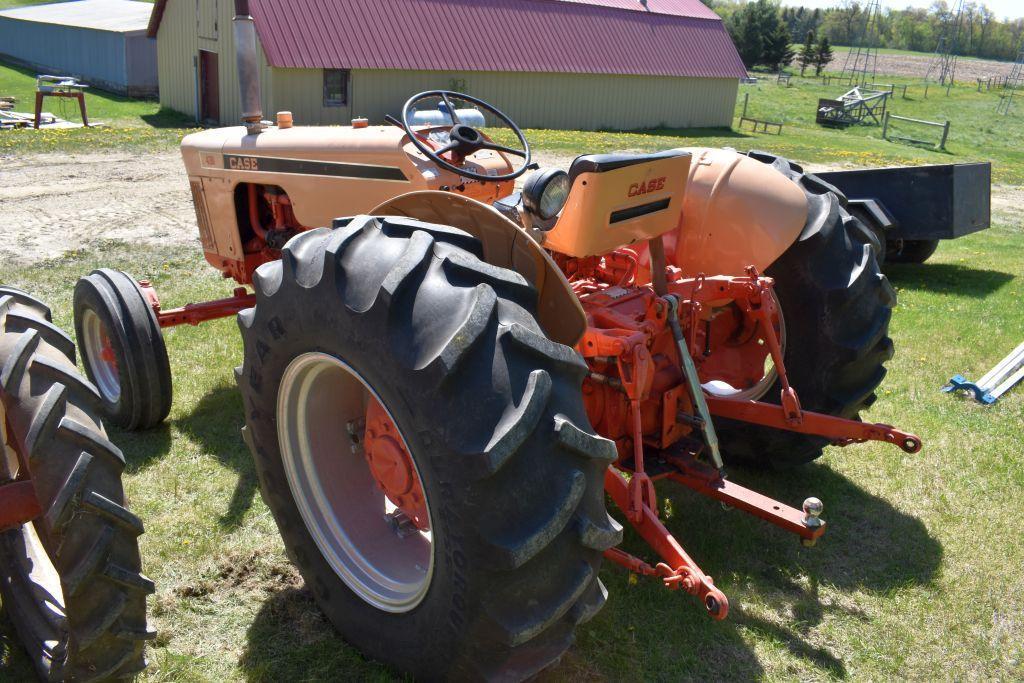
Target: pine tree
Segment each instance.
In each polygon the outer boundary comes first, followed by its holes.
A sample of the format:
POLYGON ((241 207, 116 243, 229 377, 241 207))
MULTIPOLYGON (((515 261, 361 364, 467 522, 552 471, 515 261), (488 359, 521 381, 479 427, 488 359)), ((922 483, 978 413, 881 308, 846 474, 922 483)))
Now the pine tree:
POLYGON ((822 36, 816 47, 815 65, 816 69, 816 75, 820 75, 823 70, 832 60, 834 56, 832 49, 827 36, 823 35, 822 36))
POLYGON ((738 52, 745 65, 749 68, 760 63, 765 43, 762 27, 759 22, 759 14, 757 10, 757 3, 752 3, 747 4, 733 15, 729 28, 738 52))
POLYGON ((791 63, 795 54, 792 48, 791 41, 792 35, 788 25, 783 19, 776 5, 765 0, 759 0, 761 23, 766 36, 762 56, 760 62, 766 66, 780 71, 791 63))
POLYGON ((802 49, 799 56, 798 62, 800 66, 800 76, 804 76, 806 68, 816 63, 816 38, 813 30, 809 30, 806 35, 802 49))

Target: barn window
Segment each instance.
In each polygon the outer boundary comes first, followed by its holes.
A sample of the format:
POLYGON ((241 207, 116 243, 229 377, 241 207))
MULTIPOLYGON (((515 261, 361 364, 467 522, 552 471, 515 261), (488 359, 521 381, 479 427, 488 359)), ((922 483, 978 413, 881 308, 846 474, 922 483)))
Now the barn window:
POLYGON ((348 93, 349 71, 340 69, 324 69, 323 74, 324 83, 323 86, 323 107, 343 107, 348 105, 348 93))

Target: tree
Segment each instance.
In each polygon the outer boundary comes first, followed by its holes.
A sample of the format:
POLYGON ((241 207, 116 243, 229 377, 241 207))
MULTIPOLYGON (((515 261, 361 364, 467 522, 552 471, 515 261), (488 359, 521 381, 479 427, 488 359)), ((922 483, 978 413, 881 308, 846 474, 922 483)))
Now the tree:
MULTIPOLYGON (((760 62, 773 69, 780 71, 791 63, 795 54, 792 48, 791 39, 791 33, 788 26, 776 12, 773 17, 775 25, 767 37, 760 62)), ((773 22, 769 18, 766 22, 769 26, 773 22)))
POLYGON ((805 75, 805 70, 810 66, 815 65, 817 56, 816 51, 816 40, 814 31, 812 30, 807 32, 801 52, 798 59, 800 67, 800 73, 801 77, 805 75))
POLYGON ((759 62, 764 48, 764 40, 757 10, 757 3, 749 3, 734 14, 730 23, 729 29, 741 59, 748 68, 752 67, 759 62))
POLYGON ((815 48, 816 56, 815 61, 816 75, 820 75, 823 70, 832 60, 834 56, 830 43, 827 36, 823 35, 815 48))
POLYGON ((763 65, 775 68, 790 63, 794 54, 791 48, 791 34, 787 24, 784 20, 777 4, 768 0, 756 0, 745 4, 732 15, 727 25, 741 59, 748 68, 758 65, 763 65))

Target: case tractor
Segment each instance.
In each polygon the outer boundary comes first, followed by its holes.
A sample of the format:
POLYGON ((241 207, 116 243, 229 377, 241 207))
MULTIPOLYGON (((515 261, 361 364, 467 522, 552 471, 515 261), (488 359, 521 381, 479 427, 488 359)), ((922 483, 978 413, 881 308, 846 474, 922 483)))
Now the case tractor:
POLYGON ((97 383, 109 418, 126 429, 153 427, 169 413, 172 386, 163 330, 237 314, 245 355, 235 375, 244 400, 244 437, 255 460, 260 486, 291 556, 324 611, 346 639, 368 655, 422 678, 525 678, 556 660, 572 641, 574 628, 597 613, 607 595, 597 573, 603 559, 693 595, 714 620, 727 617, 730 601, 665 527, 656 486, 665 479, 790 531, 810 546, 825 532, 821 501, 808 497, 799 509, 746 488, 727 476, 731 466, 780 467, 814 460, 825 446, 880 440, 912 454, 922 448, 918 437, 888 425, 860 421, 894 351, 887 330, 896 295, 877 264, 878 236, 849 212, 843 193, 781 157, 722 149, 671 149, 657 154, 580 155, 567 171, 535 168, 527 138, 506 114, 474 96, 444 91, 421 92, 383 125, 303 127, 286 112, 262 121, 252 20, 243 1, 236 4, 235 30, 245 125, 191 133, 181 144, 206 260, 237 286, 225 299, 166 309, 149 283, 106 268, 81 279, 75 289, 76 328, 88 374, 97 383), (621 550, 622 525, 606 511, 606 495, 651 551, 643 559, 621 550), (414 111, 427 106, 447 114, 442 124, 415 125, 414 111), (459 108, 475 108, 488 122, 486 130, 461 122, 459 108))

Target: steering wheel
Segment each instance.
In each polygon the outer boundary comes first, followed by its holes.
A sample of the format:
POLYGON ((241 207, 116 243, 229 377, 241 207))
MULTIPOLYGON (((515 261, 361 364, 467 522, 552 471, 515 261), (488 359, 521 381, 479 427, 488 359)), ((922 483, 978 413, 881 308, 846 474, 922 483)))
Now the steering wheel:
POLYGON ((531 153, 529 144, 520 128, 506 115, 493 106, 477 98, 453 91, 433 90, 415 95, 406 102, 402 110, 401 124, 417 149, 442 168, 463 177, 480 181, 507 181, 520 177, 531 165, 531 153), (449 129, 449 142, 439 148, 432 146, 428 138, 412 130, 409 120, 415 105, 428 98, 440 98, 447 108, 453 124, 449 129), (498 144, 487 139, 481 131, 460 121, 452 99, 468 102, 493 115, 513 131, 521 145, 519 149, 498 144), (522 158, 522 164, 511 172, 492 176, 469 170, 458 165, 466 157, 482 149, 487 149, 522 158), (442 155, 451 153, 452 161, 446 160, 442 155))

